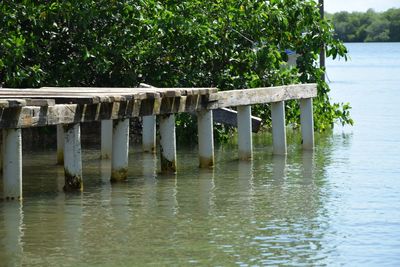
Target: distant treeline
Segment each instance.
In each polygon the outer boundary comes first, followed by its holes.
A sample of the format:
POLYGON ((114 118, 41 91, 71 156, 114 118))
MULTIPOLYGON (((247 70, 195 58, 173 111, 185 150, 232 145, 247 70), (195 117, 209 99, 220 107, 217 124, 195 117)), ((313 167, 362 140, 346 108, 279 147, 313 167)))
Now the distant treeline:
POLYGON ((351 13, 344 11, 332 14, 326 14, 326 17, 332 21, 338 38, 345 42, 400 42, 400 8, 397 9, 393 8, 379 14, 372 9, 370 9, 366 12, 353 12, 351 13))

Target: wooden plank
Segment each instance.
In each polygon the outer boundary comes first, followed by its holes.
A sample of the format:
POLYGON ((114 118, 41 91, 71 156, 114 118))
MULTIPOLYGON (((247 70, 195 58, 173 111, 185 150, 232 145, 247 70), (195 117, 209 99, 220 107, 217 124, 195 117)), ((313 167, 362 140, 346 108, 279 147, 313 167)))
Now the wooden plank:
POLYGON ((316 84, 300 84, 296 85, 291 85, 274 87, 250 89, 236 90, 224 91, 210 94, 209 99, 208 109, 214 109, 232 106, 252 105, 256 104, 278 102, 287 100, 296 99, 312 98, 317 96, 317 91, 316 84))
MULTIPOLYGON (((220 108, 222 109, 217 109, 213 110, 213 118, 214 122, 223 124, 231 126, 236 128, 238 127, 237 112, 237 111, 226 108, 220 108)), ((251 115, 252 132, 256 133, 260 130, 262 119, 251 115)))
POLYGON ((56 104, 56 101, 53 99, 26 99, 26 105, 29 106, 51 106, 56 104))
POLYGON ((54 93, 66 94, 73 93, 100 93, 125 94, 148 93, 159 94, 170 97, 185 95, 189 92, 197 94, 206 94, 218 92, 217 88, 156 88, 152 87, 142 88, 133 88, 93 87, 43 87, 34 89, 32 88, 19 89, 7 88, 1 88, 0 94, 27 93, 54 93))
MULTIPOLYGON (((85 93, 79 93, 59 95, 51 94, 22 94, 18 93, 12 96, 31 100, 36 99, 38 104, 40 101, 38 100, 49 99, 53 99, 56 104, 70 104, 74 103, 79 104, 91 104, 107 102, 114 102, 129 101, 135 97, 131 95, 114 95, 98 93, 98 94, 89 95, 85 93)), ((0 94, 0 99, 4 98, 8 98, 11 96, 4 96, 0 94)))
POLYGON ((19 107, 26 106, 26 100, 22 99, 0 99, 0 108, 8 108, 19 107))
POLYGON ((197 102, 185 101, 185 98, 175 97, 173 98, 150 99, 140 100, 135 99, 130 101, 107 103, 73 104, 57 104, 50 106, 30 106, 7 108, 0 108, 0 128, 18 128, 37 127, 49 125, 66 124, 93 121, 98 121, 106 119, 119 119, 151 115, 170 114, 179 112, 183 110, 200 110, 197 102), (186 102, 180 105, 181 100, 186 102), (157 101, 162 100, 163 102, 157 101))

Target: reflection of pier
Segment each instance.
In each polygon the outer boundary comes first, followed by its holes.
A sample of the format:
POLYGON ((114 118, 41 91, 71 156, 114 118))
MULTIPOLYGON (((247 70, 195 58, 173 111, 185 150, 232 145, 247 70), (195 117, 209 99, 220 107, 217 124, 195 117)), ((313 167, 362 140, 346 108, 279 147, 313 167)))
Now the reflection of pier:
POLYGON ((143 117, 143 151, 155 152, 155 139, 156 116, 159 116, 160 144, 160 160, 162 172, 176 172, 175 114, 183 112, 196 113, 198 124, 199 159, 201 168, 208 168, 214 166, 213 123, 212 110, 228 107, 237 107, 237 122, 239 138, 239 159, 246 159, 252 158, 252 144, 251 105, 256 104, 271 103, 271 111, 274 154, 286 154, 286 139, 284 101, 294 99, 300 99, 303 148, 312 149, 314 141, 313 132, 312 98, 316 96, 316 84, 307 84, 265 88, 225 91, 219 92, 214 88, 156 88, 148 86, 144 88, 52 88, 30 89, 11 89, 1 88, 0 93, 0 126, 3 130, 3 199, 22 199, 22 153, 21 128, 57 125, 58 148, 57 161, 64 164, 65 183, 63 188, 67 191, 83 190, 80 130, 80 123, 94 121, 102 121, 101 134, 102 158, 111 158, 110 175, 111 181, 127 180, 129 145, 129 119, 135 117, 143 117))
MULTIPOLYGON (((109 184, 111 160, 91 161, 87 166, 90 172, 83 172, 97 180, 99 174, 103 182, 87 182, 91 188, 85 194, 57 194, 45 199, 35 197, 24 203, 10 201, 0 206, 0 236, 4 238, 0 244, 0 257, 3 265, 56 265, 62 261, 71 265, 114 265, 116 258, 138 263, 151 262, 164 247, 169 245, 178 251, 190 248, 190 252, 208 244, 214 249, 197 252, 209 255, 227 255, 222 251, 225 245, 232 245, 233 252, 240 253, 245 245, 251 245, 256 256, 260 256, 258 249, 265 253, 286 254, 288 247, 303 246, 308 247, 309 241, 316 237, 316 241, 311 241, 318 246, 321 232, 313 221, 324 208, 323 199, 318 193, 323 189, 307 183, 318 180, 313 169, 314 161, 312 152, 303 152, 293 157, 261 153, 267 160, 242 161, 228 160, 230 151, 225 151, 224 160, 214 169, 202 169, 197 172, 184 172, 156 177, 157 173, 157 158, 155 154, 134 152, 137 164, 129 170, 138 175, 127 183, 109 184), (311 234, 304 238, 303 232, 299 232, 299 224, 311 234), (287 235, 292 239, 291 243, 285 243, 287 235), (110 250, 115 252, 110 258, 110 250), (298 183, 307 184, 299 187, 298 183)), ((187 257, 192 254, 181 253, 170 257, 187 257)), ((192 152, 189 159, 181 160, 190 163, 194 157, 192 152)), ((64 183, 62 171, 60 173, 60 187, 64 183)), ((58 177, 60 168, 51 172, 58 177)), ((180 150, 177 159, 181 159, 184 153, 180 150)), ((192 166, 178 169, 193 170, 192 166)), ((51 188, 57 188, 56 184, 51 183, 51 188)), ((320 252, 309 249, 311 254, 320 252)))

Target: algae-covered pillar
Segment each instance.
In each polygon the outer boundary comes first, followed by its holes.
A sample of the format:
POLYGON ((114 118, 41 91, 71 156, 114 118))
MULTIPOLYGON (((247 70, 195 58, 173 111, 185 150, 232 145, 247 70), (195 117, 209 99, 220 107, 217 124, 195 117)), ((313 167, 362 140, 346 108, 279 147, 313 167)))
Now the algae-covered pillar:
POLYGON ((198 135, 199 159, 199 168, 209 168, 214 166, 214 153, 213 130, 213 115, 212 110, 207 110, 205 111, 200 111, 197 113, 198 135))
POLYGON ((12 128, 10 129, 3 129, 3 146, 2 150, 3 154, 3 197, 6 199, 22 199, 22 146, 21 129, 17 128, 12 128))
POLYGON ((142 148, 144 152, 146 152, 155 153, 156 147, 156 116, 154 115, 151 115, 147 116, 143 116, 142 119, 142 148))
POLYGON ((124 119, 120 119, 114 120, 113 124, 112 145, 111 173, 111 177, 110 179, 112 182, 123 181, 127 179, 128 175, 128 166, 129 144, 129 117, 124 119))
POLYGON ((166 173, 176 173, 176 142, 175 119, 175 115, 173 114, 160 115, 160 142, 161 172, 166 173))
POLYGON ((64 170, 65 180, 64 191, 83 191, 82 168, 81 143, 80 134, 80 126, 79 122, 74 124, 67 124, 63 125, 64 135, 64 170))

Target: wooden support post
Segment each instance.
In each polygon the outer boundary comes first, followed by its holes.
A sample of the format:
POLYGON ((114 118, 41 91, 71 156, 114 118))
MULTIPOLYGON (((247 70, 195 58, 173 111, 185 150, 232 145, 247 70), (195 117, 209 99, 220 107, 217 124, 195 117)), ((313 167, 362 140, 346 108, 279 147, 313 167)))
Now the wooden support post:
POLYGON ((144 152, 146 152, 155 153, 156 145, 156 117, 155 115, 151 115, 149 116, 143 116, 142 119, 142 127, 143 125, 142 132, 142 147, 144 152))
POLYGON ((161 162, 161 172, 166 173, 176 173, 176 144, 175 121, 175 114, 169 114, 167 115, 160 115, 160 140, 161 162))
POLYGON ((4 129, 3 132, 3 191, 5 199, 22 199, 22 146, 21 129, 4 129))
POLYGON ((199 168, 209 168, 214 166, 214 151, 213 128, 213 110, 207 110, 198 112, 197 113, 198 135, 199 159, 199 168))
POLYGON ((57 164, 59 165, 63 165, 64 163, 64 132, 63 127, 60 123, 58 126, 57 124, 57 164))
POLYGON ((111 172, 111 182, 123 181, 128 178, 128 166, 129 144, 129 119, 120 119, 118 120, 114 120, 112 142, 112 149, 111 172))
POLYGON ((271 103, 272 130, 273 140, 273 153, 279 155, 285 155, 287 152, 286 136, 285 119, 284 101, 279 101, 281 102, 277 102, 271 103))
POLYGON ((313 113, 313 109, 312 98, 308 98, 304 99, 301 99, 300 102, 301 122, 302 144, 304 149, 311 150, 314 148, 314 132, 313 113))
POLYGON ((101 123, 101 159, 109 159, 111 158, 112 150, 112 141, 113 125, 113 121, 111 120, 102 120, 101 123))
POLYGON ((251 111, 251 106, 249 105, 247 106, 238 106, 237 108, 238 114, 237 118, 238 122, 238 144, 239 150, 238 155, 240 160, 247 160, 252 158, 252 134, 251 111))
POLYGON ((82 168, 81 146, 80 133, 80 123, 75 124, 69 124, 63 125, 64 135, 64 170, 65 180, 64 191, 83 191, 82 168))

